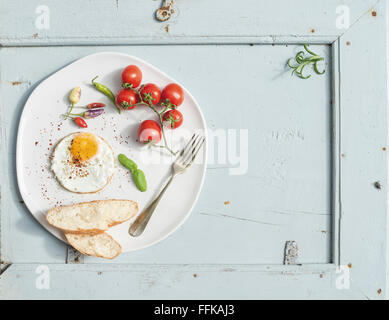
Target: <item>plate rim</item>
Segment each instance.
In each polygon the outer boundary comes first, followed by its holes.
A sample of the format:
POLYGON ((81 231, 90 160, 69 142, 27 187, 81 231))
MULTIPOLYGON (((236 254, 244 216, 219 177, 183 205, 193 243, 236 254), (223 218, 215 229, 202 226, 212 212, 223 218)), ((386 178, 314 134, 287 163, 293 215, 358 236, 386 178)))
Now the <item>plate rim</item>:
POLYGON ((197 203, 204 184, 207 169, 208 149, 208 130, 204 115, 197 101, 187 88, 155 66, 142 59, 132 55, 121 52, 111 51, 101 51, 86 55, 67 64, 63 67, 52 73, 40 82, 36 86, 30 94, 23 106, 23 109, 20 115, 17 132, 16 145, 16 175, 18 188, 25 205, 29 212, 40 225, 51 235, 69 245, 65 238, 66 237, 59 237, 49 229, 32 213, 31 209, 26 200, 27 196, 24 190, 22 180, 22 159, 20 155, 21 151, 21 132, 23 131, 22 124, 23 120, 26 116, 26 107, 34 93, 39 87, 48 81, 52 76, 65 69, 70 67, 74 64, 91 57, 101 55, 116 55, 130 58, 141 63, 154 70, 166 77, 171 81, 179 84, 190 97, 197 107, 203 127, 205 139, 205 143, 203 147, 203 153, 204 163, 200 183, 192 204, 190 208, 178 224, 162 237, 142 246, 122 252, 123 253, 132 252, 144 249, 154 245, 164 240, 172 234, 185 223, 197 203))

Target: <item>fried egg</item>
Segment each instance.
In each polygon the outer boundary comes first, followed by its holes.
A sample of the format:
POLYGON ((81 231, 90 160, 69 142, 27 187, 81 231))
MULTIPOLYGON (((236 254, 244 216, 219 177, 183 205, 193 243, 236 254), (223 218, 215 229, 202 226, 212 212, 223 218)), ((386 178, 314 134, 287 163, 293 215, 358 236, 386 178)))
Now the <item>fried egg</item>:
POLYGON ((60 184, 65 188, 70 191, 78 193, 94 193, 104 188, 110 181, 113 175, 115 168, 114 154, 109 144, 102 138, 90 133, 78 132, 69 135, 62 139, 56 146, 52 157, 51 168, 60 184))

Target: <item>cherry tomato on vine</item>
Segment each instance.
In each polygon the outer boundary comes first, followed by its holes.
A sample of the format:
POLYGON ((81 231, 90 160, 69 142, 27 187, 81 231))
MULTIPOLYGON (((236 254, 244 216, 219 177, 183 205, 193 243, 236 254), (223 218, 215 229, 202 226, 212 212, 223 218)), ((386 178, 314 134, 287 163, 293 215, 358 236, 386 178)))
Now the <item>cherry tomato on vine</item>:
POLYGON ((181 112, 175 109, 173 109, 166 112, 162 115, 163 123, 166 126, 172 129, 176 129, 176 128, 180 127, 183 122, 183 116, 181 112))
POLYGON ((116 103, 119 108, 127 110, 129 109, 133 109, 134 108, 136 103, 138 103, 138 94, 134 91, 130 89, 123 89, 118 92, 118 93, 116 97, 116 103))
POLYGON ((136 88, 141 84, 142 78, 142 73, 140 69, 135 65, 129 65, 123 70, 121 75, 123 88, 131 88, 135 89, 136 88))
POLYGON ((161 140, 162 134, 160 125, 155 121, 153 120, 144 120, 140 125, 138 129, 138 138, 139 142, 143 143, 147 143, 152 142, 157 143, 161 140))
POLYGON ((142 87, 140 91, 141 96, 143 101, 150 105, 150 102, 155 105, 159 103, 160 101, 161 96, 161 92, 160 88, 156 85, 152 83, 148 83, 143 86, 142 87))
POLYGON ((168 107, 173 108, 177 107, 181 105, 184 99, 184 92, 181 86, 177 84, 173 83, 171 83, 166 86, 163 90, 161 96, 161 101, 164 105, 168 107))

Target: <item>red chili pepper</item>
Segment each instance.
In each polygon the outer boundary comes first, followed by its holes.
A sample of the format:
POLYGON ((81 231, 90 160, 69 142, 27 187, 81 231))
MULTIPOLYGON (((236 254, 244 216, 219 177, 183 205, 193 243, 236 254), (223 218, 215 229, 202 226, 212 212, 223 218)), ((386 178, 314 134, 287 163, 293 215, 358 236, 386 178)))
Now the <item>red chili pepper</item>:
POLYGON ((79 127, 86 128, 88 127, 86 122, 81 117, 77 117, 75 118, 74 119, 75 122, 79 127))
POLYGON ((86 106, 89 109, 102 108, 106 106, 104 103, 94 102, 95 103, 91 103, 86 106))

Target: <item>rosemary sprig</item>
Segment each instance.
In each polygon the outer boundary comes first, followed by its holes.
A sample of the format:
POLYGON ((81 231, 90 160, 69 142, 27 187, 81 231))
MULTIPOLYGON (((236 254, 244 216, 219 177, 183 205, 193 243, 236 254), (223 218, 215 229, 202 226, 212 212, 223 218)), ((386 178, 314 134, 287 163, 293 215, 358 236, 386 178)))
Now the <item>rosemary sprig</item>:
POLYGON ((318 70, 317 63, 324 60, 324 57, 319 56, 308 48, 309 45, 305 44, 304 43, 304 48, 308 54, 312 55, 310 56, 306 56, 304 51, 299 51, 295 57, 294 60, 296 61, 297 65, 291 65, 291 60, 292 62, 293 58, 290 58, 287 62, 287 66, 294 70, 292 72, 291 76, 295 74, 299 77, 303 79, 307 79, 311 77, 311 75, 304 76, 303 73, 304 68, 308 65, 313 65, 313 69, 315 73, 320 75, 325 73, 325 69, 321 72, 318 70))

